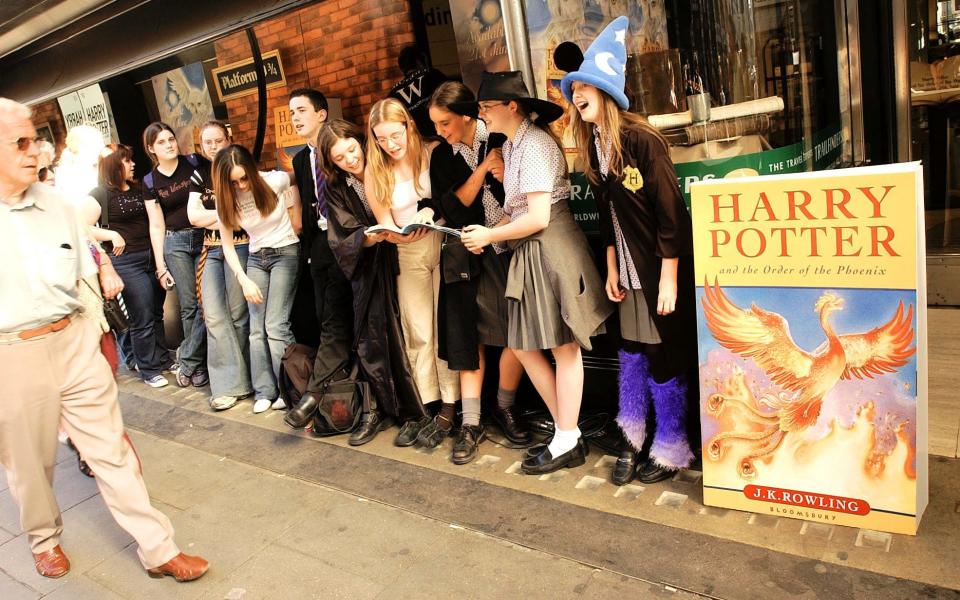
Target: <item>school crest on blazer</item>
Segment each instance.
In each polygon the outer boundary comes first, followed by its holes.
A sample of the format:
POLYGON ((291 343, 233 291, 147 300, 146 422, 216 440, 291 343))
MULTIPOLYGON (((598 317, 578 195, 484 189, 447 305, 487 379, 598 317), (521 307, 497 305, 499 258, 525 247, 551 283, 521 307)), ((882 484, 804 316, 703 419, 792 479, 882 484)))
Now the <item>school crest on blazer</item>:
POLYGON ((643 178, 638 168, 633 166, 626 166, 623 171, 623 187, 631 192, 636 193, 641 187, 642 189, 644 183, 643 178))

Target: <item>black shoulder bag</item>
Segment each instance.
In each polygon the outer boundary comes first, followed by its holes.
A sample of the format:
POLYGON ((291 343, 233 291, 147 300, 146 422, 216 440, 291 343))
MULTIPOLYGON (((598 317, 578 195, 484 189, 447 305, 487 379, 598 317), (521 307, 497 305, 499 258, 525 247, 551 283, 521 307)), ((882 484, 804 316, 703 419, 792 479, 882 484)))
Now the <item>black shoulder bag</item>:
POLYGON ((364 406, 368 404, 371 392, 368 382, 360 380, 359 361, 354 361, 351 367, 346 365, 339 369, 322 384, 322 389, 317 393, 320 397, 314 418, 312 433, 317 436, 324 437, 350 433, 358 426, 364 406))

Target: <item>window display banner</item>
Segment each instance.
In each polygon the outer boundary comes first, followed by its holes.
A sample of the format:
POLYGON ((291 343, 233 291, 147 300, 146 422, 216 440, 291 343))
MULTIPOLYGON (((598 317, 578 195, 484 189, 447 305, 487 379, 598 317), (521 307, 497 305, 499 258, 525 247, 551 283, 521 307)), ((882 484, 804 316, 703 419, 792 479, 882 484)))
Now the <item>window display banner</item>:
POLYGON ((277 156, 277 168, 289 172, 293 172, 293 157, 306 146, 305 140, 297 134, 292 123, 289 108, 285 105, 274 107, 275 145, 277 156))
POLYGON ((695 246, 704 504, 769 515, 915 535, 928 499, 926 258, 923 230, 922 170, 918 162, 822 172, 703 181, 690 186, 695 246))
POLYGON ((484 70, 493 72, 510 70, 502 16, 502 11, 499 0, 449 0, 449 6, 454 28, 462 78, 462 82, 474 92, 479 88, 480 76, 484 70))
POLYGON ((98 83, 58 98, 58 103, 68 132, 75 127, 84 124, 91 125, 101 130, 105 144, 111 143, 111 133, 110 124, 112 116, 98 83))
POLYGON ((215 117, 202 62, 196 62, 153 77, 152 81, 161 120, 171 126, 176 133, 180 152, 186 154, 199 151, 200 128, 205 122, 215 117))

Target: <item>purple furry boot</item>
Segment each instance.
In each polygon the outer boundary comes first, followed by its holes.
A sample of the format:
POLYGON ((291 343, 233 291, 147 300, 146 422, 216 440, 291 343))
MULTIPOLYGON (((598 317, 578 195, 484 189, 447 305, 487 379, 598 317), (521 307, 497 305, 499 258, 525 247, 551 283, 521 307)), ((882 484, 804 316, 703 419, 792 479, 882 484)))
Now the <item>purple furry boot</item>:
POLYGON ((638 451, 643 447, 646 435, 646 421, 649 410, 650 396, 648 385, 648 365, 647 358, 641 353, 631 353, 620 349, 619 354, 620 369, 619 374, 619 409, 616 421, 623 432, 628 442, 638 451))
POLYGON ((662 467, 674 470, 686 468, 691 464, 694 458, 687 439, 686 426, 687 383, 682 374, 660 385, 651 379, 649 385, 655 416, 655 430, 654 439, 650 452, 651 459, 662 467))

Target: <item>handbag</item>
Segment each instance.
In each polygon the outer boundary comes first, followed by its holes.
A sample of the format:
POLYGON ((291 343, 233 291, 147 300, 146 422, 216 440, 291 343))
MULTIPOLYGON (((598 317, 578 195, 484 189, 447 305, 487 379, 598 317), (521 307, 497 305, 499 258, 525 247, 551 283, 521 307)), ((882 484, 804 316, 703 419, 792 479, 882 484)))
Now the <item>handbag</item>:
POLYGON ((340 368, 322 384, 322 389, 317 393, 320 397, 314 418, 312 433, 317 436, 324 437, 350 433, 358 426, 364 406, 368 405, 371 392, 368 382, 360 380, 359 362, 355 361, 348 371, 346 366, 340 368))
POLYGON ((479 257, 468 250, 459 239, 449 239, 453 236, 448 236, 448 240, 443 242, 441 249, 441 259, 443 282, 447 284, 469 281, 478 276, 480 271, 479 257))
POLYGON ((128 331, 129 327, 129 317, 122 302, 122 298, 119 294, 116 298, 104 299, 103 304, 104 316, 111 330, 116 333, 124 333, 128 331))
POLYGON ((111 331, 118 333, 124 333, 128 331, 129 327, 129 316, 126 311, 125 305, 122 301, 122 296, 118 294, 116 298, 106 299, 85 280, 82 280, 96 295, 102 299, 102 306, 105 319, 111 331))

